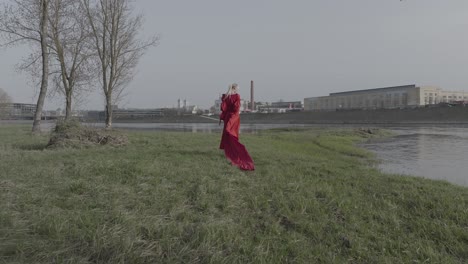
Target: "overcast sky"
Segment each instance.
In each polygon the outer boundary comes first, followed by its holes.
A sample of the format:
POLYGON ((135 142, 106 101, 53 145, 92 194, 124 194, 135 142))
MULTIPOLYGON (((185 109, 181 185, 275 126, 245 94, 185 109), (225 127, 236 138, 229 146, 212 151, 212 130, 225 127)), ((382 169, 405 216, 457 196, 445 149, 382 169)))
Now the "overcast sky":
MULTIPOLYGON (((217 96, 225 91, 231 82, 239 83, 242 98, 249 99, 250 79, 255 81, 255 101, 302 100, 306 97, 320 96, 335 92, 409 84, 426 85, 435 85, 447 90, 468 90, 468 0, 462 0, 280 0, 135 0, 135 10, 146 15, 143 36, 161 35, 160 45, 149 50, 140 62, 134 80, 126 87, 127 97, 119 106, 124 107, 154 108, 176 106, 178 98, 185 99, 190 103, 206 108, 212 105, 217 96)), ((27 84, 28 77, 15 72, 15 66, 20 58, 28 54, 28 47, 20 47, 12 49, 0 49, 0 85, 16 102, 36 103, 37 89, 27 84)), ((88 96, 89 100, 80 108, 103 109, 103 100, 100 93, 88 96)), ((55 109, 62 106, 61 98, 50 98, 46 104, 45 109, 55 109)))

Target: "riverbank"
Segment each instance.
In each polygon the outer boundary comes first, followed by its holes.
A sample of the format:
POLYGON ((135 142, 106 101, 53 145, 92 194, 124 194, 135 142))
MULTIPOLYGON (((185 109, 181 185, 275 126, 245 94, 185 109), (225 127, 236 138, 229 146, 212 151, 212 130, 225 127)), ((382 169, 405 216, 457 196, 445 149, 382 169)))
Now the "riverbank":
POLYGON ((247 147, 256 164, 256 172, 244 172, 230 166, 218 148, 219 134, 207 134, 167 132, 129 132, 129 145, 121 147, 93 147, 81 149, 44 150, 49 136, 29 136, 29 126, 0 126, 0 260, 5 262, 28 263, 98 263, 251 262, 343 263, 348 262, 381 263, 463 263, 468 261, 468 189, 443 182, 410 177, 385 175, 368 166, 372 159, 368 152, 355 147, 355 143, 374 135, 353 130, 331 130, 322 129, 261 131, 254 135, 242 135, 241 140, 247 147))
MULTIPOLYGON (((311 111, 279 113, 251 113, 241 114, 242 123, 247 124, 362 124, 391 125, 434 124, 468 124, 468 107, 434 107, 407 109, 387 109, 330 111, 317 112, 311 111)), ((210 116, 204 116, 187 114, 185 115, 161 116, 155 116, 150 119, 120 119, 116 116, 114 123, 214 123, 218 122, 216 115, 210 116)))

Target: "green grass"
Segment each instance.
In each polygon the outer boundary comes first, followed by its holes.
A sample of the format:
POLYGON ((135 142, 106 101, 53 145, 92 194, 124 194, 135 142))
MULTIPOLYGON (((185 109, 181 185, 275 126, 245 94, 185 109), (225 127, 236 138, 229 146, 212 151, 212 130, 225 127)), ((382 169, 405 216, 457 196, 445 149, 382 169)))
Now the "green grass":
POLYGON ((256 164, 256 172, 244 172, 230 166, 218 148, 219 135, 166 132, 129 132, 130 145, 123 147, 93 147, 89 148, 44 150, 48 135, 34 137, 29 135, 30 127, 2 126, 0 130, 0 262, 11 263, 317 263, 468 263, 468 188, 455 186, 445 182, 383 174, 366 165, 372 158, 369 153, 353 145, 364 137, 351 131, 310 130, 306 131, 267 131, 254 135, 241 135, 241 140, 247 147, 256 164))

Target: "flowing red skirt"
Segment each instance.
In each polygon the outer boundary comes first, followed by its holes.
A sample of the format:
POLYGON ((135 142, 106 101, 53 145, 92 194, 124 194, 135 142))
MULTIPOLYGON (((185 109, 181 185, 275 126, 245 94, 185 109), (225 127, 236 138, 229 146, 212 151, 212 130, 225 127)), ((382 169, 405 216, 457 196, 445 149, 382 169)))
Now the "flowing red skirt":
POLYGON ((255 169, 253 161, 244 145, 239 142, 238 132, 240 124, 240 120, 238 115, 234 115, 229 118, 226 118, 228 121, 224 123, 224 127, 220 145, 220 149, 224 149, 225 155, 227 159, 231 162, 231 164, 236 166, 243 170, 253 170, 255 169))

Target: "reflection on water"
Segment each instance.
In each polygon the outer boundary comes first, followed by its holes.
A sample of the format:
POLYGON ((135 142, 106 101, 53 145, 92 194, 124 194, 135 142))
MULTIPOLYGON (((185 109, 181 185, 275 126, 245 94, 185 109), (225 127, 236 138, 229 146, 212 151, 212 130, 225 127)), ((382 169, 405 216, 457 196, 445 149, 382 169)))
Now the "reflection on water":
POLYGON ((444 126, 444 127, 400 127, 390 128, 398 135, 388 139, 371 141, 363 144, 364 147, 376 153, 377 157, 381 162, 378 166, 385 172, 396 174, 414 175, 434 179, 440 179, 449 181, 456 184, 468 186, 468 127, 461 126, 457 127, 444 126))

